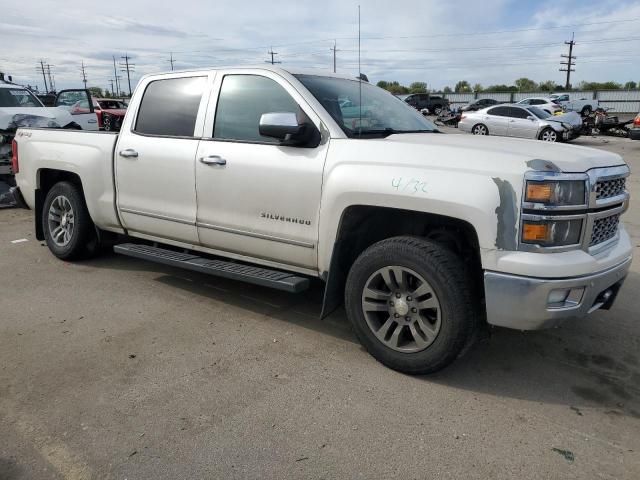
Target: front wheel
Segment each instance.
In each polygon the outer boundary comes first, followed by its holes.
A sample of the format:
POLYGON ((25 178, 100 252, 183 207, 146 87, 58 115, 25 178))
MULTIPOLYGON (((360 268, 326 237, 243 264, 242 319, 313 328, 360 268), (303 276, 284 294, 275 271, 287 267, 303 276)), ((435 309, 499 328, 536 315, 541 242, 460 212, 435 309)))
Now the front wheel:
POLYGON ((81 189, 73 183, 64 181, 56 184, 50 189, 45 199, 42 211, 42 224, 46 243, 52 253, 57 257, 64 260, 71 260, 90 256, 96 253, 98 249, 98 241, 94 226, 87 209, 81 189))
POLYGON ((592 112, 591 108, 590 106, 586 106, 582 109, 581 114, 584 118, 585 117, 589 116, 592 112))
POLYGON ((465 268, 460 259, 449 250, 434 242, 425 239, 410 237, 396 237, 378 242, 364 251, 354 263, 349 273, 345 293, 345 303, 348 317, 358 338, 369 353, 382 363, 391 368, 409 374, 425 374, 434 372, 447 366, 458 356, 474 333, 477 317, 469 278, 464 274, 465 268))
POLYGON ((551 128, 545 128, 541 133, 539 137, 540 140, 550 142, 557 142, 559 138, 559 136, 557 132, 551 128))
POLYGON ((489 134, 488 129, 485 125, 481 124, 476 124, 472 129, 472 133, 475 135, 487 135, 489 134))

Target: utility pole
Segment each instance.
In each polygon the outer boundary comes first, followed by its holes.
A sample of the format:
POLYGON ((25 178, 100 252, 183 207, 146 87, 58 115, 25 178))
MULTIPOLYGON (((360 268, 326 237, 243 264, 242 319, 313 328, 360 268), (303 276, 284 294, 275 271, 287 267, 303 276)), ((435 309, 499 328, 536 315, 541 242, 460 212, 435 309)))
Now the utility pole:
POLYGON ((134 69, 135 65, 130 63, 129 62, 130 58, 126 53, 125 56, 121 56, 122 59, 124 59, 124 66, 122 62, 120 63, 121 69, 122 72, 126 71, 127 75, 128 84, 129 90, 129 97, 131 97, 132 93, 130 77, 130 72, 134 71, 134 69))
POLYGON ((111 88, 112 96, 113 97, 115 98, 114 87, 114 79, 109 79, 110 84, 111 88))
POLYGON ((120 96, 120 91, 121 93, 120 86, 118 80, 120 76, 117 74, 117 70, 115 56, 112 56, 113 58, 114 75, 115 83, 117 94, 117 96, 120 96))
POLYGON ((45 92, 46 94, 49 90, 46 79, 45 72, 44 61, 42 60, 40 60, 40 69, 42 73, 43 77, 44 84, 45 88, 45 92))
POLYGON ((336 53, 341 50, 338 50, 337 48, 337 44, 335 39, 334 42, 334 46, 329 49, 333 52, 333 73, 336 73, 336 53))
POLYGON ((572 33, 572 39, 569 41, 565 41, 564 43, 569 46, 569 51, 568 55, 561 55, 562 58, 566 58, 568 61, 560 61, 561 65, 567 66, 559 69, 559 71, 567 72, 565 89, 568 90, 570 89, 570 76, 571 72, 576 70, 571 66, 575 66, 575 61, 577 57, 573 56, 573 48, 575 44, 574 37, 574 33, 572 33))
POLYGON ((48 77, 50 90, 53 92, 55 92, 55 87, 53 79, 51 73, 51 66, 50 64, 46 64, 47 76, 48 77))
POLYGON ((264 62, 269 63, 273 64, 272 65, 277 63, 278 64, 282 62, 278 61, 275 61, 274 58, 275 55, 278 55, 278 52, 274 52, 272 46, 270 50, 270 51, 266 52, 271 56, 271 60, 267 60, 264 62))
POLYGON ((174 61, 172 52, 170 53, 170 57, 169 61, 171 66, 171 71, 175 70, 174 69, 174 61))
POLYGON ((82 63, 81 69, 83 80, 85 90, 87 87, 87 81, 85 68, 83 60, 82 63))

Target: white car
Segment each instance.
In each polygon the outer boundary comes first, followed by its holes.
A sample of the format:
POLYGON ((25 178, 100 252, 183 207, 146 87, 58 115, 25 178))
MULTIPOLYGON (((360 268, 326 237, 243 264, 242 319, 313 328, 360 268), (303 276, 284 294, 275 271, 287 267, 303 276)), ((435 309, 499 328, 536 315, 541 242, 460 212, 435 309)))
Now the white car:
MULTIPOLYGON (((99 253, 100 243, 128 239, 114 247, 116 253, 295 293, 308 288, 313 277, 326 284, 322 317, 336 309, 344 298, 347 316, 364 347, 377 359, 393 369, 412 374, 434 372, 455 360, 487 323, 522 330, 551 327, 568 318, 581 317, 612 304, 630 266, 633 246, 620 220, 630 201, 624 185, 630 169, 619 155, 600 150, 506 138, 443 134, 416 110, 384 90, 353 78, 310 72, 291 72, 270 66, 244 66, 143 76, 136 88, 119 134, 18 129, 14 159, 18 188, 12 194, 34 211, 36 238, 46 241, 52 254, 67 261, 99 253)), ((105 305, 119 300, 105 297, 105 305)))
POLYGON ((528 106, 535 106, 551 114, 562 111, 562 107, 553 100, 554 99, 543 97, 532 97, 523 99, 516 103, 517 105, 528 106))
POLYGON ((533 106, 523 106, 516 104, 510 105, 502 104, 474 112, 463 112, 457 127, 461 130, 476 135, 492 135, 536 139, 552 142, 567 141, 579 137, 582 125, 582 119, 577 113, 571 112, 560 115, 552 115, 545 111, 533 106))
POLYGON ((65 109, 44 107, 41 101, 31 92, 22 86, 0 80, 0 176, 10 176, 12 172, 10 164, 11 150, 11 142, 18 127, 71 128, 75 126, 72 116, 65 109))
POLYGON ((599 102, 597 99, 581 97, 583 98, 576 98, 575 94, 567 93, 561 94, 553 94, 549 97, 555 102, 562 106, 565 110, 570 111, 578 112, 583 116, 589 115, 599 107, 599 102))

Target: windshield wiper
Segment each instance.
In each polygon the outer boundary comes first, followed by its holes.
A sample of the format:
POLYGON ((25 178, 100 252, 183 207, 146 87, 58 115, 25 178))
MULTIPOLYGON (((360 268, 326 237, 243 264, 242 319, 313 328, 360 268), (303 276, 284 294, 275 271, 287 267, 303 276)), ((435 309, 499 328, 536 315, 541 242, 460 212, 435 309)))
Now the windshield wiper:
POLYGON ((383 138, 395 134, 423 133, 438 133, 438 130, 425 129, 419 130, 398 130, 391 128, 385 128, 383 129, 373 129, 357 131, 354 131, 354 137, 358 137, 364 135, 381 135, 383 138))

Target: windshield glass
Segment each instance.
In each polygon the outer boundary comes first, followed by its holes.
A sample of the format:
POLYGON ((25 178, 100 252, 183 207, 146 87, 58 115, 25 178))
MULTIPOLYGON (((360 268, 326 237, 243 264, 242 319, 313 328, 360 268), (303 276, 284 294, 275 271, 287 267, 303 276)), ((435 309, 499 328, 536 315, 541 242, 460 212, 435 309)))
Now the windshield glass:
POLYGON ((545 111, 537 107, 532 107, 528 108, 528 110, 540 119, 545 119, 551 117, 552 117, 552 115, 545 111))
POLYGON ((43 107, 42 103, 32 94, 28 90, 17 88, 0 88, 0 107, 10 108, 31 107, 43 107))
POLYGON ((361 82, 362 91, 360 104, 360 93, 359 82, 355 80, 309 75, 295 75, 321 104, 350 138, 365 136, 385 136, 396 133, 408 133, 431 132, 437 131, 437 127, 413 108, 387 91, 366 82, 361 82))

